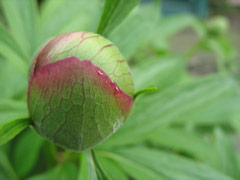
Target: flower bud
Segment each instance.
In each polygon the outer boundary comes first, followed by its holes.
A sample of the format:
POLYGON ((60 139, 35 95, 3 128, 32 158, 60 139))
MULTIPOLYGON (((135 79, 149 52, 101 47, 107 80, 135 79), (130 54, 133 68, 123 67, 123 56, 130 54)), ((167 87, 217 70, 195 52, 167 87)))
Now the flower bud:
POLYGON ((126 61, 115 45, 108 40, 101 36, 93 33, 85 32, 74 32, 57 36, 48 42, 39 52, 31 68, 28 92, 28 107, 30 116, 34 127, 40 135, 60 146, 77 151, 81 151, 86 150, 95 146, 111 135, 123 124, 131 110, 133 103, 134 86, 128 65, 126 61))

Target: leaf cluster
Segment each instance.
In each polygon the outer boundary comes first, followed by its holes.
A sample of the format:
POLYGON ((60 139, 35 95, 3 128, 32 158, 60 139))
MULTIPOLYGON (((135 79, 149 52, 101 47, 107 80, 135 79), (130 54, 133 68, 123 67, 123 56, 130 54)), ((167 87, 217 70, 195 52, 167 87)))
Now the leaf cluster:
POLYGON ((240 152, 239 145, 240 123, 240 95, 239 82, 234 75, 236 51, 228 39, 227 32, 212 33, 211 22, 203 22, 190 15, 181 15, 169 17, 160 17, 160 2, 144 3, 138 4, 139 0, 106 0, 104 5, 101 0, 46 0, 39 4, 34 0, 0 0, 1 14, 4 18, 0 22, 0 144, 5 143, 25 128, 25 130, 8 143, 0 146, 0 179, 6 179, 15 180, 19 179, 38 180, 54 179, 85 180, 90 179, 147 180, 235 180, 240 179, 240 152), (84 30, 101 33, 116 44, 132 66, 132 73, 137 91, 151 91, 154 86, 158 90, 142 95, 136 99, 133 111, 126 123, 122 128, 106 141, 91 152, 76 153, 61 149, 43 139, 31 128, 27 128, 30 124, 27 111, 26 98, 28 69, 36 53, 48 38, 67 32, 84 30), (200 77, 196 77, 190 74, 187 67, 189 60, 199 52, 213 52, 216 58, 217 72, 200 77), (198 37, 197 43, 183 54, 173 54, 168 39, 185 28, 192 28, 198 37))

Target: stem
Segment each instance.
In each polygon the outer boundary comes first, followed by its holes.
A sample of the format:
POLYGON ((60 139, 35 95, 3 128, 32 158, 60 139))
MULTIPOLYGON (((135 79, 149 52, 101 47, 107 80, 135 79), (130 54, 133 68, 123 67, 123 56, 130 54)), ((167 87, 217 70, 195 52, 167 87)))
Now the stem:
POLYGON ((91 180, 98 180, 97 174, 96 171, 95 163, 93 158, 92 155, 91 151, 87 151, 88 166, 88 168, 89 176, 91 180))
POLYGON ((12 180, 19 180, 19 179, 16 174, 8 158, 4 152, 0 150, 0 163, 4 169, 5 169, 9 176, 9 178, 10 176, 12 180))
POLYGON ((109 178, 103 170, 100 165, 98 161, 97 160, 96 156, 94 152, 94 150, 92 150, 87 152, 88 161, 89 171, 89 175, 91 180, 109 180, 109 178))
POLYGON ((90 179, 89 176, 90 173, 88 171, 88 162, 86 152, 81 152, 79 158, 79 165, 78 176, 77 180, 81 180, 90 179))

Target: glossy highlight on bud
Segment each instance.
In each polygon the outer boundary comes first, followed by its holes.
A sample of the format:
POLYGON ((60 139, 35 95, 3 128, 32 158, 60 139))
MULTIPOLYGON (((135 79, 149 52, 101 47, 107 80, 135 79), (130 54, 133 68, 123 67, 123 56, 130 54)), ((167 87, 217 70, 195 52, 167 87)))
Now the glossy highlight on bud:
POLYGON ((101 77, 103 74, 103 72, 99 70, 98 69, 98 73, 101 77))
POLYGON ((133 104, 134 87, 129 68, 127 62, 117 48, 110 41, 99 35, 87 32, 74 32, 58 36, 49 41, 40 51, 37 55, 31 69, 28 92, 28 107, 30 116, 35 130, 42 136, 60 146, 77 151, 83 151, 92 148, 110 136, 124 123, 130 112, 133 104))

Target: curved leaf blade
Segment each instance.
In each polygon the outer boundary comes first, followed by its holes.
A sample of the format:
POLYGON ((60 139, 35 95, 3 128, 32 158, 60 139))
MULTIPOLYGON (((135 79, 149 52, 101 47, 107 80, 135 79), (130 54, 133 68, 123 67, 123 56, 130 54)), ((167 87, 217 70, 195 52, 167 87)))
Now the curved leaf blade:
POLYGON ((111 32, 110 31, 108 36, 111 41, 114 42, 127 59, 131 58, 143 44, 148 43, 152 38, 152 34, 154 33, 160 19, 159 7, 158 2, 155 3, 150 3, 142 4, 136 7, 128 17, 118 26, 112 31, 111 32))
POLYGON ((122 128, 107 141, 103 145, 104 148, 129 144, 135 144, 140 141, 142 141, 149 136, 149 133, 155 131, 159 130, 159 128, 170 125, 172 123, 179 123, 182 121, 181 117, 183 116, 205 108, 209 103, 218 102, 222 101, 224 99, 234 96, 239 98, 239 89, 236 81, 232 77, 220 75, 214 75, 197 80, 183 83, 174 86, 168 89, 161 93, 154 93, 151 95, 136 99, 133 113, 131 114, 130 118, 122 128))
POLYGON ((0 99, 0 125, 11 121, 14 119, 17 119, 27 117, 28 114, 27 109, 26 102, 22 101, 18 101, 9 99, 0 99))
POLYGON ((111 31, 119 24, 124 20, 132 10, 139 2, 141 0, 105 0, 105 3, 103 12, 98 28, 97 33, 106 35, 107 34, 111 31))
POLYGON ((94 32, 96 29, 97 23, 100 16, 101 12, 99 8, 101 2, 98 0, 59 0, 55 1, 45 1, 41 4, 40 15, 40 25, 37 40, 37 44, 40 45, 42 44, 50 38, 57 35, 69 32, 80 31, 85 31, 94 32), (58 14, 58 16, 55 15, 58 14))
POLYGON ((22 51, 27 57, 26 61, 28 61, 34 51, 36 33, 38 18, 37 5, 37 1, 35 0, 21 0, 23 1, 14 0, 4 1, 6 0, 2 1, 1 0, 4 15, 10 28, 10 30, 14 38, 20 46, 22 51))
POLYGON ((24 118, 22 119, 18 119, 5 123, 1 125, 0 126, 0 145, 4 144, 13 138, 19 133, 30 125, 30 119, 28 118, 24 118))
MULTIPOLYGON (((9 158, 8 158, 6 153, 1 149, 0 150, 0 166, 1 170, 5 171, 6 173, 6 177, 4 177, 5 179, 8 178, 14 180, 18 180, 18 178, 12 166, 10 160, 9 162, 9 158)), ((0 176, 1 178, 3 177, 1 176, 0 176)))
POLYGON ((36 168, 36 163, 39 157, 39 154, 44 141, 43 140, 35 131, 29 129, 29 131, 23 133, 20 137, 16 143, 16 145, 13 152, 13 164, 16 170, 16 173, 22 178, 26 176, 35 166, 36 168), (30 149, 30 145, 31 143, 31 147, 30 149), (26 155, 27 153, 27 157, 26 155))
POLYGON ((47 170, 46 172, 37 174, 29 178, 26 179, 28 180, 48 180, 52 179, 65 180, 65 179, 72 180, 76 180, 77 174, 77 168, 75 164, 70 162, 64 164, 60 164, 56 166, 52 169, 47 170))
POLYGON ((116 154, 135 163, 145 167, 145 168, 150 170, 165 177, 164 179, 174 180, 178 179, 191 180, 232 180, 234 179, 220 171, 218 171, 209 166, 199 162, 194 161, 184 157, 170 153, 143 147, 134 147, 130 148, 127 148, 115 150, 116 154))

